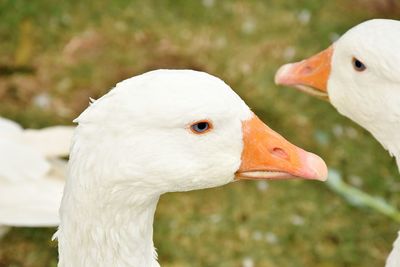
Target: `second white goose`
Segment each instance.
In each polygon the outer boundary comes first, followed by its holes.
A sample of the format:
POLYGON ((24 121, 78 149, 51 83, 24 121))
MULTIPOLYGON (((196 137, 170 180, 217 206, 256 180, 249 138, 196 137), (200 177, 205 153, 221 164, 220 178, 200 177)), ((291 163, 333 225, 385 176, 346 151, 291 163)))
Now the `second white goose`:
MULTIPOLYGON (((275 81, 279 84, 293 86, 312 95, 328 99, 339 112, 367 129, 396 159, 400 171, 400 33, 400 21, 379 19, 364 22, 351 29, 329 48, 310 58, 297 63, 289 64, 282 66, 276 75, 275 81)), ((386 263, 386 267, 400 267, 400 238, 399 237, 386 263)))

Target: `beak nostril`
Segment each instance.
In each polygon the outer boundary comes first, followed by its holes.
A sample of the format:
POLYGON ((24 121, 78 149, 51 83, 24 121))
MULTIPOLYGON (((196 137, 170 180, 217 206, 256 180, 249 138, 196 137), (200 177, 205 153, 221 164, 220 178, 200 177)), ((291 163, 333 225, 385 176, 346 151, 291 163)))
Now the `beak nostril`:
POLYGON ((313 68, 310 66, 308 65, 304 67, 301 72, 302 72, 302 74, 306 75, 312 72, 313 68))
POLYGON ((271 154, 272 154, 277 157, 287 160, 289 159, 289 157, 287 153, 282 149, 280 148, 276 147, 272 149, 271 154))

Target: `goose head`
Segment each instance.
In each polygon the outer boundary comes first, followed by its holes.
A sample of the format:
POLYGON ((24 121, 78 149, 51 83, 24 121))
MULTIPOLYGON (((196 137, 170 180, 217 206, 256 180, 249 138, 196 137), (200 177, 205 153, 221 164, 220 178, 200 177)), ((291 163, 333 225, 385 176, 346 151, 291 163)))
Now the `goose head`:
POLYGON ((150 72, 121 82, 110 92, 90 105, 76 120, 78 125, 71 156, 73 166, 75 154, 85 155, 85 162, 95 161, 101 165, 90 171, 95 174, 91 180, 82 181, 87 187, 110 186, 120 183, 129 186, 138 187, 157 193, 191 190, 219 186, 235 180, 244 178, 263 179, 274 179, 298 177, 309 179, 324 179, 326 175, 324 162, 317 156, 307 152, 291 144, 260 121, 244 102, 221 80, 205 73, 185 70, 161 70, 150 72), (99 176, 96 172, 102 172, 107 179, 94 179, 99 176))
POLYGON ((69 170, 60 211, 61 222, 57 235, 59 243, 60 266, 158 266, 152 240, 152 223, 159 195, 168 192, 185 191, 220 186, 239 179, 273 179, 296 178, 326 180, 327 168, 322 159, 291 144, 263 123, 228 85, 219 79, 206 73, 186 70, 157 70, 121 82, 111 91, 91 104, 76 120, 77 126, 70 155, 69 170))
POLYGON ((275 77, 276 84, 291 86, 317 97, 328 100, 340 113, 356 122, 368 130, 388 149, 394 154, 400 153, 400 142, 393 144, 395 132, 399 130, 400 112, 400 69, 398 65, 400 61, 400 22, 395 20, 375 19, 359 24, 348 31, 331 46, 325 50, 310 58, 299 62, 285 65, 280 68, 275 77))

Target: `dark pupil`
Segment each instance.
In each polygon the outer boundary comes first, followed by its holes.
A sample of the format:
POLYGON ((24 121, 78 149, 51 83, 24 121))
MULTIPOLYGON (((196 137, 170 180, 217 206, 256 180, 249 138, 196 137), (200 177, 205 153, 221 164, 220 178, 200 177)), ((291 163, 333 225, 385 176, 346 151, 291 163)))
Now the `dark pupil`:
POLYGON ((198 132, 202 132, 208 129, 209 125, 208 127, 208 123, 204 122, 201 122, 194 125, 194 130, 198 132))
POLYGON ((358 71, 364 71, 366 68, 366 66, 359 60, 355 58, 353 58, 353 62, 354 68, 358 71))
POLYGON ((363 64, 358 60, 355 61, 355 66, 360 69, 361 68, 363 67, 363 64))

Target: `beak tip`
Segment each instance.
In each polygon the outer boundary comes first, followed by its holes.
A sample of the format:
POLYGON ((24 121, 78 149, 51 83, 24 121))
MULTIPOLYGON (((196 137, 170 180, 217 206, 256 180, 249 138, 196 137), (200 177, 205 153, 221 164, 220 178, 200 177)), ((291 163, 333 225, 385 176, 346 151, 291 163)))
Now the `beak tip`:
POLYGON ((307 160, 307 164, 312 172, 312 178, 318 180, 322 181, 326 181, 328 176, 328 169, 326 164, 323 159, 318 156, 314 154, 310 153, 307 157, 306 162, 307 160))
POLYGON ((286 64, 282 66, 281 66, 276 73, 274 79, 275 84, 278 85, 284 85, 288 82, 288 78, 287 74, 290 68, 291 64, 286 64))

